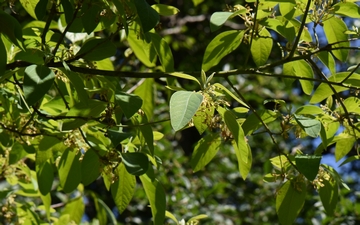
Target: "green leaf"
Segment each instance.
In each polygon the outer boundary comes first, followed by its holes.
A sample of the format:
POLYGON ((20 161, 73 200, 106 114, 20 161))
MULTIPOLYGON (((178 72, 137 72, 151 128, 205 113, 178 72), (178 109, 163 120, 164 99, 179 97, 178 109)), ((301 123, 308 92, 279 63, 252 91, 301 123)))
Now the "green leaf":
POLYGON ((200 85, 201 87, 201 83, 193 76, 186 74, 178 72, 175 72, 171 73, 168 75, 180 78, 194 81, 200 85))
POLYGON ((52 209, 53 211, 53 208, 51 206, 51 194, 49 193, 45 195, 40 195, 41 198, 45 209, 46 215, 47 220, 50 220, 50 214, 52 209))
POLYGON ((313 105, 303 105, 305 106, 300 106, 294 113, 294 114, 301 115, 308 115, 319 114, 323 114, 324 112, 320 107, 313 105))
MULTIPOLYGON (((29 15, 35 19, 38 19, 36 16, 35 11, 35 9, 39 1, 40 0, 20 0, 20 2, 23 7, 29 15)), ((40 19, 42 18, 38 18, 40 19)))
POLYGON ((185 91, 179 91, 174 93, 171 97, 170 102, 170 116, 171 124, 174 130, 177 131, 181 129, 187 124, 188 124, 202 103, 203 97, 201 94, 193 92, 185 91))
POLYGON ((237 147, 241 153, 241 157, 243 162, 247 163, 248 155, 252 153, 248 151, 247 142, 243 130, 241 126, 236 119, 236 117, 231 111, 227 110, 226 110, 223 116, 224 118, 225 123, 227 127, 230 131, 237 145, 237 147))
POLYGON ((134 124, 135 125, 139 125, 138 128, 137 136, 138 136, 141 142, 142 146, 146 145, 144 144, 146 143, 150 151, 149 154, 153 156, 154 152, 154 137, 153 133, 152 128, 148 123, 148 121, 146 115, 138 114, 137 114, 133 117, 132 116, 132 121, 134 124))
POLYGON ((119 105, 125 116, 129 119, 140 109, 143 103, 142 99, 138 96, 132 94, 128 94, 124 92, 117 92, 117 93, 115 96, 115 102, 119 105))
MULTIPOLYGON (((67 77, 69 79, 77 94, 75 98, 76 99, 80 102, 86 103, 89 99, 89 96, 85 89, 85 84, 84 86, 83 80, 79 75, 79 74, 72 71, 70 69, 64 61, 63 64, 65 69, 63 70, 61 70, 67 77)), ((70 93, 69 94, 70 96, 70 93)))
POLYGON ((153 9, 157 11, 160 15, 165 16, 170 16, 175 15, 181 11, 175 7, 167 5, 161 4, 155 4, 151 6, 153 9))
MULTIPOLYGON (((284 2, 280 4, 279 5, 279 10, 282 16, 283 16, 288 20, 290 20, 294 18, 303 14, 301 7, 297 7, 297 5, 295 1, 284 2)), ((293 40, 288 40, 291 41, 293 40)))
POLYGON ((239 149, 237 144, 236 143, 234 141, 232 145, 234 148, 238 163, 238 169, 243 179, 245 180, 251 169, 252 163, 252 155, 250 147, 247 143, 246 146, 246 148, 239 149), (243 157, 247 156, 247 158, 246 159, 243 157))
POLYGON ((258 23, 266 27, 275 31, 284 37, 288 39, 286 40, 294 40, 296 34, 294 25, 289 21, 284 19, 283 17, 278 17, 274 18, 267 18, 260 21, 258 23))
POLYGON ((211 161, 218 151, 221 144, 221 139, 219 135, 220 134, 214 133, 213 134, 207 135, 198 141, 194 148, 194 152, 192 153, 191 162, 191 166, 193 170, 193 172, 197 172, 203 168, 211 161))
POLYGON ((115 181, 111 186, 111 193, 113 197, 115 203, 120 213, 121 214, 126 208, 130 202, 134 194, 136 185, 136 180, 135 176, 127 172, 123 163, 119 163, 121 164, 116 168, 116 175, 118 176, 118 180, 115 181))
POLYGON ((356 160, 360 160, 360 156, 358 155, 353 155, 355 156, 351 156, 347 158, 345 158, 347 159, 343 161, 339 166, 339 167, 351 162, 356 160))
POLYGON ((155 225, 159 225, 164 224, 165 215, 166 207, 166 198, 164 189, 158 180, 155 179, 151 180, 147 174, 145 174, 139 177, 143 185, 146 194, 150 203, 150 205, 153 217, 153 221, 155 225))
POLYGON ((334 5, 333 4, 334 13, 341 16, 355 18, 360 18, 360 9, 358 5, 356 3, 344 1, 344 2, 341 1, 334 5))
POLYGON ((310 136, 315 138, 319 136, 321 129, 321 123, 319 120, 315 119, 307 118, 309 117, 299 116, 294 114, 294 117, 299 126, 306 132, 306 134, 310 136))
MULTIPOLYGON (((293 62, 285 63, 284 66, 284 73, 288 75, 293 75, 295 79, 297 77, 313 78, 313 71, 309 64, 304 60, 298 60, 293 62)), ((303 90, 305 94, 309 95, 312 93, 314 86, 313 81, 299 79, 302 89, 303 90)))
POLYGON ((337 204, 338 202, 338 184, 336 180, 331 175, 330 178, 326 179, 322 179, 322 183, 323 185, 318 189, 320 198, 323 205, 325 209, 327 216, 334 216, 334 212, 337 204))
MULTIPOLYGON (((355 97, 347 97, 343 102, 344 105, 347 110, 348 113, 351 113, 360 114, 360 102, 359 98, 355 97)), ((341 104, 335 111, 339 112, 341 114, 345 114, 344 108, 343 108, 341 104)))
POLYGON ((342 133, 335 137, 337 138, 333 140, 337 141, 336 142, 335 151, 335 158, 336 162, 338 161, 348 154, 353 147, 355 142, 356 142, 356 138, 355 137, 345 133, 342 133))
POLYGON ((44 19, 45 15, 46 15, 47 9, 48 0, 39 0, 39 2, 37 3, 35 8, 34 11, 37 19, 40 20, 44 19))
POLYGON ((170 212, 168 211, 165 212, 165 217, 169 218, 170 219, 176 223, 176 225, 179 225, 179 223, 175 216, 170 212))
MULTIPOLYGON (((77 116, 85 118, 94 118, 99 117, 100 113, 104 111, 107 105, 106 102, 91 99, 86 103, 78 103, 73 106, 66 115, 67 116, 77 116)), ((62 131, 72 130, 78 128, 87 122, 86 121, 85 119, 78 118, 76 119, 65 119, 62 121, 61 128, 62 131)))
POLYGON ((205 104, 201 104, 199 108, 195 114, 193 118, 193 122, 200 135, 207 129, 209 124, 211 124, 211 121, 214 115, 215 107, 213 106, 206 106, 205 104))
POLYGON ((100 13, 102 9, 95 3, 90 2, 86 4, 83 4, 80 13, 82 14, 81 18, 83 26, 85 30, 88 34, 92 33, 99 23, 100 21, 100 13))
POLYGON ((230 31, 226 31, 221 33, 214 38, 208 45, 205 51, 205 52, 202 63, 202 70, 207 71, 211 68, 219 63, 221 59, 232 52, 239 46, 242 41, 243 35, 244 35, 244 31, 231 30, 230 31))
POLYGON ((273 39, 272 41, 271 35, 267 29, 263 28, 256 37, 253 38, 251 46, 251 52, 253 59, 257 67, 264 65, 267 61, 270 55, 272 49, 273 43, 273 39))
POLYGON ((134 28, 129 30, 129 32, 127 40, 131 48, 136 56, 145 66, 150 67, 155 67, 156 65, 156 57, 157 55, 155 49, 150 42, 149 44, 142 39, 140 39, 138 34, 134 32, 134 28))
POLYGON ((308 180, 312 181, 314 180, 318 173, 320 163, 322 156, 308 155, 296 155, 295 158, 296 166, 300 173, 301 172, 308 180))
POLYGON ((336 72, 336 66, 334 58, 330 52, 324 51, 322 51, 318 53, 317 56, 323 64, 329 68, 331 74, 335 74, 336 72))
MULTIPOLYGON (((72 199, 68 202, 67 203, 64 209, 61 213, 61 215, 67 215, 68 213, 70 220, 76 224, 80 224, 80 223, 85 211, 85 207, 83 198, 81 197, 77 197, 73 199, 72 199)), ((67 223, 59 223, 62 224, 69 224, 67 223)))
MULTIPOLYGON (((334 16, 333 16, 328 19, 324 21, 323 22, 323 26, 326 37, 329 44, 331 44, 332 48, 345 47, 350 47, 350 43, 348 40, 348 35, 345 33, 348 29, 346 25, 342 19, 334 16)), ((349 53, 349 49, 341 49, 337 50, 333 50, 332 52, 334 56, 338 59, 343 62, 345 62, 347 58, 349 53)))
POLYGON ((115 55, 116 50, 116 46, 111 41, 104 39, 93 38, 86 40, 81 48, 77 53, 75 57, 80 57, 87 60, 92 61, 96 61, 104 59, 112 56, 115 55))
POLYGON ((39 190, 42 195, 47 195, 51 190, 54 178, 54 174, 53 165, 47 161, 44 162, 40 164, 38 163, 36 163, 36 172, 39 190))
POLYGON ((38 102, 48 91, 51 88, 55 78, 55 74, 52 70, 45 66, 39 65, 32 65, 27 67, 26 67, 25 71, 23 87, 25 99, 28 105, 31 106, 38 102))
POLYGON ((249 108, 249 106, 248 106, 234 94, 228 89, 221 84, 219 83, 215 83, 214 86, 219 89, 226 92, 226 93, 239 103, 247 108, 249 108))
POLYGON ((67 148, 63 153, 59 162, 58 166, 58 170, 60 182, 62 188, 65 193, 69 193, 75 189, 76 189, 81 180, 81 165, 79 159, 81 154, 76 154, 76 151, 73 149, 67 148))
POLYGON ((159 21, 159 15, 156 10, 155 10, 144 0, 135 0, 133 1, 136 7, 138 16, 141 22, 143 31, 145 33, 149 31, 157 25, 159 21))
POLYGON ((86 186, 90 184, 94 181, 100 176, 101 170, 102 169, 100 159, 98 155, 93 148, 89 148, 86 152, 81 163, 81 179, 82 183, 86 186))
POLYGON ((0 77, 1 77, 5 74, 7 61, 7 52, 5 47, 0 37, 0 77))
MULTIPOLYGON (((325 83, 321 83, 315 91, 311 99, 310 98, 310 103, 313 104, 318 103, 330 96, 334 94, 332 90, 329 86, 329 85, 325 83)), ((360 84, 360 75, 356 73, 354 73, 343 83, 352 86, 359 86, 360 84)), ((333 82, 337 82, 341 83, 349 74, 349 72, 340 72, 329 77, 328 80, 333 82)), ((334 88, 336 92, 340 92, 348 90, 350 88, 333 85, 334 88)))
POLYGON ((131 174, 137 176, 144 175, 142 174, 146 173, 149 167, 149 161, 148 157, 144 154, 140 152, 129 152, 125 153, 121 153, 122 161, 124 164, 127 171, 131 174))
POLYGON ((306 193, 306 183, 301 180, 299 184, 294 181, 287 180, 277 192, 276 203, 276 211, 278 215, 280 223, 283 225, 291 225, 294 221, 300 212, 303 207, 305 201, 306 193))
POLYGON ((208 215, 204 214, 201 214, 190 218, 187 222, 191 224, 192 223, 200 222, 199 221, 199 220, 208 218, 208 215))
POLYGON ((145 79, 143 83, 138 87, 136 89, 134 92, 134 94, 138 96, 142 99, 143 103, 141 107, 147 117, 149 121, 153 118, 155 102, 154 81, 154 79, 150 78, 146 79, 145 79))
POLYGON ((174 61, 172 53, 170 48, 168 44, 161 36, 156 33, 148 33, 151 38, 152 44, 157 54, 163 68, 164 72, 173 72, 174 70, 174 61))
POLYGON ((210 18, 210 30, 213 32, 217 30, 232 16, 233 12, 216 12, 212 14, 210 18))
POLYGON ((107 136, 111 141, 114 147, 115 147, 120 144, 120 142, 130 137, 131 135, 131 133, 124 133, 121 129, 117 130, 109 129, 107 131, 107 136))
POLYGON ((119 17, 120 15, 121 25, 124 27, 126 35, 130 34, 129 33, 129 30, 127 22, 127 18, 125 10, 123 4, 119 0, 115 0, 114 2, 113 0, 114 5, 115 5, 118 12, 119 17))

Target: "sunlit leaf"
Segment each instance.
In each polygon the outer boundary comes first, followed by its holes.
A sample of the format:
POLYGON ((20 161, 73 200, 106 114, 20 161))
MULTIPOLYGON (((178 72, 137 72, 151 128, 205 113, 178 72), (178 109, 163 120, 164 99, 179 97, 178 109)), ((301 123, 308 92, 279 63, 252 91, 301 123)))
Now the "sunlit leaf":
POLYGON ((335 160, 338 161, 348 154, 353 147, 354 143, 355 143, 356 139, 355 137, 344 133, 342 133, 338 135, 335 140, 336 140, 335 153, 335 160))
POLYGON ((243 8, 234 12, 216 12, 211 15, 210 20, 210 30, 213 32, 219 29, 227 20, 232 18, 237 15, 241 14, 245 14, 247 11, 247 9, 243 8))
POLYGON ((323 26, 326 37, 329 44, 331 44, 332 48, 344 47, 344 49, 334 50, 332 52, 336 58, 343 62, 346 61, 347 57, 348 57, 349 49, 345 48, 350 46, 350 42, 346 41, 348 40, 348 35, 344 32, 348 30, 348 29, 346 25, 342 19, 334 16, 333 16, 326 19, 328 20, 323 21, 323 26))
POLYGON ((305 201, 306 193, 306 186, 305 182, 295 183, 297 181, 293 181, 287 180, 281 187, 277 192, 276 203, 276 211, 278 215, 279 221, 282 225, 289 225, 293 224, 293 223, 303 207, 305 201))
POLYGON ((321 114, 325 112, 319 107, 314 105, 306 105, 299 107, 295 112, 295 114, 300 115, 304 115, 308 114, 310 115, 317 114, 321 114))
POLYGON ((272 41, 271 35, 268 30, 264 28, 259 32, 258 36, 254 37, 252 41, 251 48, 251 52, 253 59, 257 67, 264 65, 267 61, 270 55, 272 49, 273 43, 273 39, 272 41))
MULTIPOLYGON (((262 124, 258 117, 253 113, 248 116, 245 121, 242 125, 243 130, 245 135, 249 135, 258 129, 262 126, 262 124)), ((275 112, 271 110, 261 110, 257 111, 257 113, 260 117, 264 123, 269 123, 277 119, 279 115, 275 112)))
POLYGON ((239 103, 243 106, 246 106, 244 107, 248 108, 247 104, 246 104, 232 92, 221 84, 219 83, 215 83, 214 86, 228 94, 230 96, 239 103))
POLYGON ((150 203, 151 210, 154 224, 159 224, 159 225, 164 223, 166 207, 166 199, 164 189, 159 181, 155 179, 152 180, 148 175, 145 174, 139 177, 143 185, 146 194, 150 203))
POLYGON ((174 72, 172 73, 171 73, 168 75, 184 79, 186 79, 194 81, 200 85, 202 84, 193 76, 186 74, 178 72, 174 72))
POLYGON ((315 138, 319 136, 321 129, 321 123, 319 120, 315 119, 307 118, 309 117, 299 116, 294 114, 294 117, 298 124, 306 133, 308 135, 315 138))
POLYGON ((324 65, 327 66, 330 71, 331 74, 335 74, 336 72, 336 66, 334 58, 330 52, 322 51, 317 54, 317 56, 324 65))
POLYGON ((203 104, 202 104, 194 115, 193 120, 194 125, 200 134, 201 134, 208 128, 208 124, 210 124, 212 119, 213 118, 215 109, 214 106, 207 106, 203 104))
POLYGON ((61 186, 64 192, 69 193, 75 189, 77 187, 81 180, 81 165, 79 160, 80 156, 80 154, 76 154, 76 150, 68 148, 63 153, 59 162, 58 169, 59 177, 61 186))
POLYGON ((148 43, 139 37, 137 33, 132 30, 134 29, 129 29, 127 40, 132 50, 136 56, 145 66, 150 67, 155 67, 156 65, 156 61, 157 55, 155 49, 152 45, 151 43, 148 43))
MULTIPOLYGON (((284 66, 284 72, 288 75, 293 75, 295 79, 298 77, 313 78, 313 71, 309 64, 304 60, 298 60, 293 62, 285 63, 284 66)), ((312 81, 301 79, 299 79, 302 89, 303 90, 305 94, 309 95, 312 93, 314 85, 312 81)))
POLYGON ((179 91, 174 93, 171 97, 170 102, 170 116, 171 124, 174 130, 177 131, 181 129, 187 124, 188 124, 202 103, 203 97, 201 94, 195 92, 183 91, 179 91))
POLYGON ((179 225, 179 223, 175 216, 170 212, 168 211, 166 211, 165 216, 170 219, 176 223, 176 225, 179 225))
MULTIPOLYGON (((64 210, 61 213, 61 215, 65 215, 68 214, 72 221, 77 224, 81 224, 80 223, 85 211, 85 207, 83 198, 81 197, 77 197, 73 199, 72 199, 66 203, 64 210)), ((65 224, 69 224, 67 223, 62 223, 65 224)))
POLYGON ((219 135, 217 134, 210 134, 212 135, 207 135, 198 141, 194 148, 194 152, 192 153, 191 162, 191 166, 193 170, 193 172, 197 172, 203 168, 211 161, 218 151, 221 144, 221 139, 219 135))
POLYGON ((169 16, 176 15, 180 10, 173 6, 171 6, 163 4, 155 4, 151 6, 153 9, 157 11, 160 15, 165 16, 169 16))
POLYGON ((232 52, 239 46, 242 41, 243 35, 244 35, 244 31, 230 30, 231 31, 226 31, 221 33, 214 38, 209 44, 206 49, 205 52, 202 63, 202 70, 207 71, 214 66, 215 66, 219 63, 221 59, 232 52))
POLYGON ((145 113, 149 121, 153 118, 155 102, 154 81, 154 79, 148 78, 150 79, 145 79, 143 83, 134 91, 134 94, 140 97, 143 101, 141 108, 145 113))
POLYGON ((82 173, 81 180, 82 182, 85 186, 90 184, 94 181, 100 176, 101 170, 101 165, 99 155, 97 154, 96 153, 94 149, 88 149, 85 154, 82 161, 81 162, 81 175, 82 173))
POLYGON ((360 18, 360 9, 358 5, 356 3, 352 2, 344 1, 340 1, 342 2, 339 2, 334 5, 333 4, 334 13, 345 17, 358 18, 360 18))
POLYGON ((173 72, 174 70, 174 61, 172 53, 170 48, 167 42, 159 35, 155 33, 149 33, 150 38, 151 36, 152 44, 155 50, 162 65, 165 72, 173 72))
POLYGON ((135 176, 127 172, 123 163, 120 163, 116 170, 116 175, 118 176, 118 180, 115 181, 111 186, 111 193, 113 197, 115 203, 120 213, 121 214, 126 208, 130 202, 134 194, 136 183, 136 181, 135 176))

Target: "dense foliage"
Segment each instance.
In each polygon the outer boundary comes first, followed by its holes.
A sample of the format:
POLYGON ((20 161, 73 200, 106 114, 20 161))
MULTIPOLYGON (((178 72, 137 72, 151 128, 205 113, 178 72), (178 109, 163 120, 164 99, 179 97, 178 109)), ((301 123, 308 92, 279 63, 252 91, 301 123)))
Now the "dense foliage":
POLYGON ((360 16, 360 10, 355 1, 253 0, 225 5, 217 2, 196 0, 165 4, 159 1, 131 0, 10 0, 1 2, 0 21, 0 192, 1 200, 0 222, 7 224, 165 224, 328 224, 355 223, 360 221, 359 185, 355 168, 359 159, 360 105, 358 95, 360 84, 358 44, 359 31, 353 24, 360 16), (342 173, 325 159, 330 153, 349 170, 342 173))

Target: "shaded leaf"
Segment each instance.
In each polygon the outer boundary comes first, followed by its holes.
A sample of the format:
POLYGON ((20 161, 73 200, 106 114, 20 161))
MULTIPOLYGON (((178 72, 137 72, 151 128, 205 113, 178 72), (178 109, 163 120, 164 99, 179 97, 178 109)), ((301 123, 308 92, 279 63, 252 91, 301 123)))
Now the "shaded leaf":
POLYGON ((40 164, 38 162, 36 165, 36 172, 39 190, 42 195, 46 196, 51 190, 54 178, 54 174, 53 165, 47 161, 44 162, 40 164))
POLYGON ((143 31, 145 33, 149 31, 157 25, 159 21, 159 15, 156 10, 155 10, 144 0, 135 0, 133 1, 136 7, 137 11, 137 13, 141 22, 143 31))
POLYGON ((301 172, 308 180, 313 181, 317 175, 319 169, 320 163, 322 156, 310 155, 296 155, 295 158, 296 166, 300 173, 301 172))
POLYGON ((219 83, 215 83, 214 86, 223 91, 230 96, 239 103, 247 108, 249 108, 249 106, 248 106, 234 94, 228 89, 221 84, 219 83))
POLYGON ((299 126, 306 132, 306 134, 314 138, 319 136, 321 129, 321 123, 319 120, 315 119, 307 118, 309 117, 299 116, 294 114, 294 117, 299 126))
POLYGON ((80 156, 80 154, 76 154, 76 151, 72 149, 68 148, 63 152, 63 153, 59 162, 58 166, 58 170, 60 182, 62 188, 65 193, 69 193, 75 189, 76 189, 81 180, 81 165, 79 160, 80 156))
POLYGON ((170 102, 170 116, 171 124, 174 130, 177 131, 181 129, 187 124, 188 124, 202 103, 203 97, 201 94, 193 92, 185 91, 179 91, 174 93, 171 97, 170 102))
POLYGON ((330 71, 331 74, 335 74, 336 72, 336 66, 334 58, 331 53, 326 51, 322 51, 317 54, 317 56, 324 65, 327 66, 330 71))
POLYGON ((45 66, 39 65, 32 65, 25 68, 24 81, 23 87, 25 100, 29 106, 31 106, 38 102, 48 91, 51 88, 55 78, 55 74, 52 70, 45 66))
POLYGON ((323 185, 318 189, 320 198, 323 205, 328 216, 333 216, 334 214, 335 209, 338 202, 338 184, 336 180, 331 175, 329 179, 323 179, 322 182, 323 185))
POLYGON ((144 175, 142 174, 146 173, 149 167, 149 162, 148 157, 144 154, 140 152, 129 152, 125 153, 122 153, 121 155, 123 164, 124 164, 127 171, 131 174, 137 176, 144 175))
POLYGON ((77 53, 75 57, 80 57, 90 61, 96 61, 104 59, 112 56, 115 55, 116 50, 116 46, 110 41, 105 39, 92 38, 85 41, 81 48, 77 53))
POLYGON ((142 99, 138 96, 132 94, 128 94, 124 92, 117 92, 117 93, 115 96, 115 100, 116 102, 120 107, 124 114, 128 119, 132 117, 141 107, 143 103, 142 99))
POLYGON ((101 170, 101 165, 99 156, 96 153, 94 149, 90 148, 86 152, 81 163, 81 180, 82 182, 85 186, 90 184, 94 181, 100 176, 101 170))
POLYGON ((149 35, 151 38, 152 44, 157 54, 162 66, 163 66, 164 72, 173 72, 174 70, 174 61, 173 57, 172 52, 168 44, 161 36, 156 33, 149 33, 149 35))

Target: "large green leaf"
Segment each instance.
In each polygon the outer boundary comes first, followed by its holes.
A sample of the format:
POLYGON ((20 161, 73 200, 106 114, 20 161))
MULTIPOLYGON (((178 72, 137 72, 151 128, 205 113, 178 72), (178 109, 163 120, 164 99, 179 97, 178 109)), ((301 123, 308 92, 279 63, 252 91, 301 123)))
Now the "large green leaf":
MULTIPOLYGON (((357 97, 347 97, 343 102, 344 105, 348 113, 352 113, 359 114, 360 116, 360 99, 357 97)), ((336 111, 340 113, 340 114, 344 114, 345 112, 343 107, 341 106, 337 108, 336 111)))
POLYGON ((239 149, 237 144, 235 143, 237 142, 233 142, 232 145, 234 148, 237 159, 238 165, 238 169, 243 179, 245 180, 251 169, 252 163, 252 155, 250 147, 247 143, 246 146, 246 150, 245 148, 241 149, 239 149), (246 159, 243 157, 247 156, 247 158, 246 159))
POLYGON ((133 1, 136 7, 137 11, 137 13, 141 22, 143 31, 145 33, 149 31, 157 25, 159 21, 159 15, 156 10, 151 7, 145 0, 135 0, 133 1))
POLYGON ((336 72, 336 66, 334 58, 330 52, 322 51, 317 54, 317 56, 324 65, 327 66, 330 71, 331 74, 335 74, 336 72))
POLYGON ((130 137, 131 135, 131 133, 123 132, 122 129, 115 130, 111 129, 108 129, 107 132, 107 136, 111 141, 111 142, 115 148, 116 147, 120 144, 120 142, 130 137))
POLYGON ((282 16, 289 20, 293 19, 295 17, 299 16, 303 14, 301 7, 297 7, 297 5, 295 1, 289 2, 291 1, 287 2, 286 2, 279 4, 279 10, 282 16))
MULTIPOLYGON (((284 66, 284 73, 287 75, 293 75, 295 79, 297 77, 313 78, 313 71, 309 64, 304 60, 298 60, 293 62, 285 63, 284 66)), ((299 78, 301 86, 305 94, 309 95, 312 93, 314 85, 312 81, 300 79, 299 78)))
POLYGON ((128 119, 132 117, 141 107, 143 103, 142 99, 138 96, 132 94, 128 94, 124 92, 117 92, 117 94, 115 96, 115 101, 120 107, 124 114, 128 119))
POLYGON ((154 79, 150 78, 149 79, 145 79, 143 83, 138 87, 136 89, 134 92, 134 94, 140 97, 143 101, 143 103, 141 107, 147 117, 149 121, 153 118, 155 102, 154 81, 154 79))
POLYGON ((54 173, 53 166, 50 162, 46 161, 40 164, 38 162, 36 165, 36 172, 38 183, 39 190, 42 195, 47 195, 51 190, 54 178, 54 173))
POLYGON ((294 40, 296 34, 295 32, 295 28, 293 24, 287 20, 283 20, 285 19, 282 17, 277 17, 275 18, 267 18, 260 21, 258 22, 262 25, 277 32, 278 33, 289 40, 294 40))
POLYGON ((141 142, 142 146, 145 146, 145 142, 146 143, 150 151, 149 154, 153 155, 154 153, 154 137, 153 133, 152 128, 148 123, 148 121, 146 115, 139 114, 135 114, 132 118, 134 125, 138 125, 137 135, 141 142))
POLYGON ((306 195, 306 185, 304 181, 293 181, 287 180, 277 192, 276 203, 276 211, 278 215, 280 223, 283 225, 291 225, 294 221, 300 212, 304 204, 306 195))
MULTIPOLYGON (((61 215, 68 215, 72 222, 73 222, 76 224, 80 224, 81 220, 83 217, 85 211, 85 207, 83 198, 81 196, 70 200, 70 201, 66 203, 66 205, 64 209, 61 213, 61 215)), ((63 224, 67 224, 71 222, 69 220, 68 223, 59 223, 59 225, 63 224)))
POLYGON ((87 40, 86 40, 81 48, 77 53, 75 57, 80 57, 90 61, 95 61, 104 59, 112 56, 115 55, 116 50, 116 46, 111 41, 104 39, 92 38, 87 40))
POLYGON ((191 166, 193 170, 193 172, 197 172, 203 168, 211 161, 218 151, 221 144, 221 139, 219 135, 220 134, 213 134, 207 135, 198 141, 194 148, 194 152, 192 153, 191 162, 191 166))
POLYGON ((299 126, 306 132, 306 134, 310 136, 315 138, 319 136, 321 129, 321 123, 319 120, 306 117, 299 115, 295 115, 294 113, 294 117, 299 126))
POLYGON ((138 152, 127 152, 121 154, 123 164, 128 172, 129 173, 133 175, 138 176, 142 175, 147 172, 147 171, 149 167, 149 162, 148 158, 144 153, 138 152))
POLYGON ((358 18, 360 18, 360 10, 359 6, 355 3, 353 2, 341 1, 334 5, 333 4, 334 13, 345 17, 358 18))
POLYGON ((323 205, 328 216, 333 216, 336 207, 338 202, 338 184, 336 180, 331 176, 327 179, 322 179, 322 183, 323 185, 318 189, 320 198, 323 205))
POLYGON ((60 182, 62 188, 65 193, 69 193, 75 189, 76 189, 81 180, 81 165, 79 159, 81 154, 76 154, 76 150, 68 148, 63 152, 63 153, 59 162, 58 166, 58 170, 60 182))
POLYGON ((168 44, 161 36, 156 33, 149 33, 149 35, 151 38, 152 44, 157 54, 163 68, 164 72, 173 72, 174 70, 174 61, 172 53, 170 48, 168 44))
POLYGON ((31 106, 38 102, 48 91, 51 88, 55 78, 55 74, 52 70, 45 66, 39 65, 31 65, 26 68, 25 71, 23 87, 25 99, 28 105, 31 106))
POLYGON ((128 43, 136 56, 145 66, 150 67, 155 67, 156 65, 156 57, 157 55, 155 49, 152 44, 153 43, 148 43, 139 37, 137 33, 132 30, 136 28, 132 27, 134 28, 129 30, 129 33, 127 39, 128 43))
POLYGON ((187 124, 188 124, 202 103, 203 97, 201 94, 193 92, 185 91, 179 91, 174 93, 171 97, 170 102, 170 116, 171 124, 174 130, 177 131, 181 129, 187 124))
POLYGON ((273 41, 271 35, 267 29, 263 28, 256 37, 253 38, 251 46, 251 52, 253 59, 253 60, 258 67, 264 65, 267 61, 270 55, 272 49, 273 43, 273 41))
POLYGON ((20 2, 23 7, 29 15, 30 15, 35 19, 39 19, 36 17, 35 10, 37 3, 38 5, 39 0, 20 0, 20 2))
POLYGON ((224 86, 223 85, 219 83, 215 83, 214 86, 219 89, 223 91, 235 100, 240 104, 243 106, 246 106, 244 107, 249 108, 249 105, 248 107, 246 103, 245 103, 232 92, 224 86))
POLYGON ((346 40, 348 40, 348 35, 345 33, 348 29, 346 25, 342 19, 334 16, 322 22, 324 30, 328 43, 332 45, 332 48, 344 47, 344 49, 334 50, 332 52, 336 58, 343 62, 346 61, 347 57, 348 57, 349 49, 345 49, 346 47, 350 47, 350 42, 346 40))
POLYGON ((98 154, 96 154, 95 150, 91 148, 87 150, 81 162, 81 180, 84 185, 88 185, 94 181, 100 176, 101 170, 101 166, 100 159, 98 154))
MULTIPOLYGON (((348 77, 349 73, 350 72, 340 72, 329 77, 328 79, 329 81, 341 83, 342 82, 347 85, 352 86, 360 87, 360 75, 356 73, 353 73, 347 80, 343 82, 344 79, 348 77)), ((323 83, 321 83, 316 90, 310 100, 310 103, 315 104, 313 103, 318 103, 330 96, 334 94, 332 90, 329 86, 329 84, 323 83)), ((340 92, 348 90, 350 88, 333 85, 333 89, 334 88, 336 92, 340 92)))
POLYGON ((153 218, 154 225, 160 225, 164 224, 165 215, 166 207, 166 198, 164 189, 161 184, 158 180, 149 178, 150 177, 146 174, 143 175, 139 177, 143 185, 144 189, 149 201, 153 218))
POLYGON ((242 41, 243 35, 244 35, 244 31, 231 30, 230 31, 226 31, 221 33, 214 38, 209 44, 206 49, 205 52, 202 63, 202 70, 207 71, 211 68, 219 63, 221 59, 232 52, 239 46, 242 41))
MULTIPOLYGON (((258 129, 263 125, 256 115, 254 114, 250 114, 249 117, 247 117, 245 121, 242 125, 243 130, 245 135, 249 135, 258 129)), ((260 117, 264 123, 269 123, 275 120, 279 117, 279 114, 271 110, 261 110, 257 111, 257 113, 260 117)))
POLYGON ((313 105, 304 105, 302 106, 297 109, 296 108, 295 114, 300 115, 307 115, 305 114, 309 115, 318 114, 323 114, 324 112, 320 107, 313 105))
POLYGON ((100 21, 100 13, 102 9, 102 8, 99 7, 98 2, 94 1, 83 5, 80 12, 82 14, 81 19, 85 30, 88 34, 92 33, 99 23, 100 21))
POLYGON ((356 142, 356 138, 353 136, 345 133, 341 133, 333 140, 336 141, 335 154, 335 160, 338 161, 348 154, 353 147, 355 142, 356 142))
POLYGON ((318 173, 320 163, 322 156, 308 155, 296 155, 295 158, 296 166, 300 173, 301 172, 308 180, 312 181, 314 180, 318 173))
POLYGON ((121 214, 126 208, 130 202, 134 194, 135 189, 136 185, 136 180, 135 176, 128 173, 123 163, 119 163, 121 164, 116 168, 116 175, 118 176, 118 180, 115 181, 111 186, 111 193, 113 197, 115 203, 120 213, 121 214))

